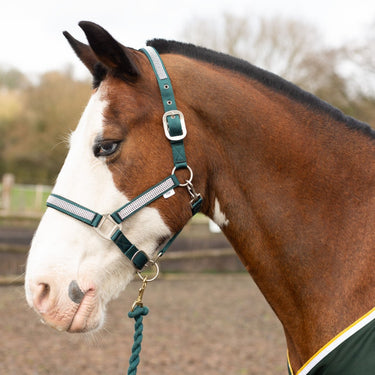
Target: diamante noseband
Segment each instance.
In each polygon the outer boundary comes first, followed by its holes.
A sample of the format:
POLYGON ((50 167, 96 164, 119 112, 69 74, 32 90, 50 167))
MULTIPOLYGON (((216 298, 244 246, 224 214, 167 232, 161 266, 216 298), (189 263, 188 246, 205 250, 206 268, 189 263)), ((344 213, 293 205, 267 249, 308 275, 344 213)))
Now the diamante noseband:
MULTIPOLYGON (((186 186, 191 198, 190 205, 194 216, 200 209, 202 201, 201 195, 196 193, 192 183, 193 172, 187 164, 183 140, 187 133, 183 114, 177 109, 171 82, 163 63, 157 51, 151 47, 147 47, 141 50, 148 58, 155 73, 160 90, 165 113, 162 120, 165 135, 170 142, 172 150, 174 166, 170 176, 150 188, 111 214, 100 214, 62 196, 54 194, 50 195, 47 200, 47 206, 70 216, 94 228, 99 235, 105 239, 113 241, 133 264, 137 270, 141 270, 147 263, 149 259, 146 253, 138 248, 126 238, 121 229, 121 223, 144 207, 162 196, 168 197, 174 188, 186 186), (187 169, 190 173, 190 178, 181 184, 174 172, 179 169, 187 169)), ((158 253, 158 257, 164 254, 179 233, 177 232, 158 253)))

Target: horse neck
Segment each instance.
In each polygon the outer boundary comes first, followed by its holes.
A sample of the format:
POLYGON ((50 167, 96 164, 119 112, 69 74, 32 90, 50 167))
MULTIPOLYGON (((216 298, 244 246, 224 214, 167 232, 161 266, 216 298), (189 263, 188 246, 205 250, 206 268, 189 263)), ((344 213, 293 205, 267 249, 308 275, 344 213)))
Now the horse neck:
POLYGON ((374 276, 371 266, 375 260, 372 249, 375 239, 371 225, 374 219, 375 156, 372 139, 361 131, 351 129, 323 110, 312 110, 306 105, 274 91, 259 83, 234 74, 227 74, 227 80, 211 72, 200 83, 200 89, 190 93, 190 106, 199 120, 199 130, 193 129, 199 136, 194 153, 207 160, 205 195, 209 203, 204 212, 213 218, 217 218, 220 207, 223 231, 283 324, 285 330, 292 362, 298 367, 330 339, 375 305, 375 294, 371 287, 374 276))

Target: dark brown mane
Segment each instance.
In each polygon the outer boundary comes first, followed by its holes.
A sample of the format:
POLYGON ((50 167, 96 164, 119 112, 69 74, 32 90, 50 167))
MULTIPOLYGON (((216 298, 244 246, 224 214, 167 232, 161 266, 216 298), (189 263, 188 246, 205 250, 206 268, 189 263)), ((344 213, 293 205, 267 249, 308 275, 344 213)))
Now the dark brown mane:
POLYGON ((206 62, 219 66, 223 68, 238 72, 258 81, 267 86, 297 101, 307 105, 315 110, 323 111, 328 114, 335 120, 344 123, 351 129, 359 130, 375 139, 375 131, 367 124, 344 114, 343 112, 317 97, 286 80, 277 75, 257 67, 242 59, 236 58, 229 55, 211 50, 191 44, 160 39, 153 39, 146 44, 153 47, 161 54, 175 53, 183 55, 187 57, 206 62))

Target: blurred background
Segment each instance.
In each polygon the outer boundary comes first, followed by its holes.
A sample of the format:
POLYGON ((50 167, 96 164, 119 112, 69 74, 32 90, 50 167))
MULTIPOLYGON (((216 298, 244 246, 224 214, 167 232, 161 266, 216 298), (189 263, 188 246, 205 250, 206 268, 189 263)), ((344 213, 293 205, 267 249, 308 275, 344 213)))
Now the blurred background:
MULTIPOLYGON (((67 139, 77 123, 91 93, 91 79, 61 34, 64 29, 85 42, 84 34, 77 25, 80 20, 94 21, 104 27, 120 42, 134 48, 142 48, 147 40, 156 37, 179 40, 201 45, 248 60, 253 64, 280 75, 360 120, 375 126, 375 1, 317 0, 313 2, 266 0, 165 1, 149 0, 134 2, 116 0, 98 1, 32 1, 15 0, 2 5, 0 16, 0 324, 0 374, 125 374, 132 328, 125 315, 138 286, 130 286, 130 292, 110 307, 108 329, 98 337, 83 340, 73 336, 59 334, 41 325, 25 303, 22 289, 23 275, 29 243, 45 207, 45 202, 67 152, 67 139)), ((205 217, 199 215, 187 227, 163 263, 163 277, 150 298, 155 312, 151 325, 152 339, 146 343, 142 373, 185 374, 286 374, 285 346, 281 327, 224 237, 205 217), (174 307, 166 313, 163 309, 167 300, 174 307), (175 336, 171 343, 166 339, 172 331, 175 336)))

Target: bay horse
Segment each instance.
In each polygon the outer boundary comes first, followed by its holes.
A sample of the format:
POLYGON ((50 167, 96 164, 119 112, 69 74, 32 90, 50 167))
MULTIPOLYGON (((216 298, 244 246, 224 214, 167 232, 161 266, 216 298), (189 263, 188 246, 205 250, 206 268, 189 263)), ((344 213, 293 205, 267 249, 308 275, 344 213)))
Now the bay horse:
MULTIPOLYGON (((81 43, 65 31, 65 36, 78 56, 93 75, 93 94, 70 140, 70 148, 55 185, 50 203, 34 236, 28 258, 25 285, 27 300, 47 324, 61 331, 84 332, 102 327, 107 302, 118 296, 135 274, 134 257, 142 256, 140 269, 147 259, 155 256, 159 245, 179 232, 191 217, 191 190, 179 186, 190 183, 202 199, 201 212, 211 218, 219 225, 283 325, 289 354, 289 372, 300 374, 360 374, 342 363, 344 342, 358 341, 358 334, 372 338, 375 298, 375 273, 372 268, 375 263, 375 135, 369 126, 345 115, 328 104, 279 77, 238 59, 192 45, 156 39, 147 44, 162 57, 153 66, 147 53, 122 46, 102 27, 90 22, 80 22, 89 44, 81 43), (169 178, 174 187, 168 196, 160 195, 125 221, 115 223, 135 249, 128 260, 113 242, 93 232, 92 227, 74 217, 73 210, 103 214, 113 212, 169 178), (183 140, 187 163, 171 171, 176 162, 170 146, 178 140, 163 131, 163 102, 155 72, 163 64, 172 84, 178 113, 169 118, 184 118, 186 129, 183 140), (55 209, 53 199, 71 206, 66 216, 55 209), (330 356, 340 359, 335 365, 321 364, 330 356)), ((372 345, 357 343, 353 363, 367 374, 375 373, 374 359, 362 361, 361 348, 372 345)))

